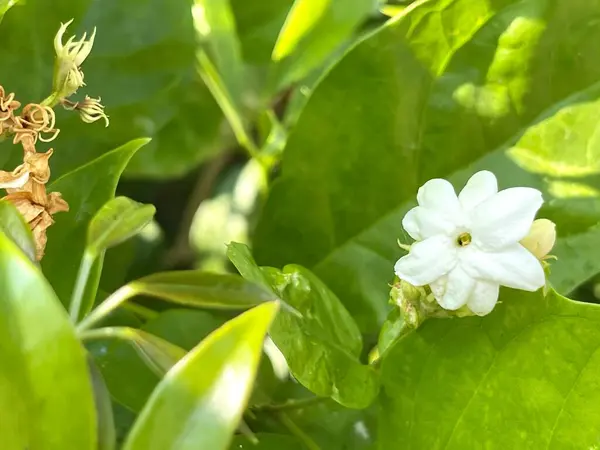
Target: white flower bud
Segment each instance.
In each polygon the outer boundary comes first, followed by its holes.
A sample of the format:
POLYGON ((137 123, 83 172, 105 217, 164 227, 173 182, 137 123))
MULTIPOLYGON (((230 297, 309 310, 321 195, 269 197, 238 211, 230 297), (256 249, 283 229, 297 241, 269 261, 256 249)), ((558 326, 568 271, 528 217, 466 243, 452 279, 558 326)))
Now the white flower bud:
POLYGON ((554 223, 547 219, 538 219, 533 222, 528 235, 519 243, 540 260, 544 259, 552 249, 556 240, 556 227, 554 223))

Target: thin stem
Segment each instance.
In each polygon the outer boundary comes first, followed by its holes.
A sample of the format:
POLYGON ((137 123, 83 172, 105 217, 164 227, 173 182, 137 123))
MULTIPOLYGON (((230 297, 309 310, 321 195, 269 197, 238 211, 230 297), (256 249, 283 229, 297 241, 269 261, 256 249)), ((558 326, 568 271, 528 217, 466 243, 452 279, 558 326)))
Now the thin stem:
POLYGON ((320 446, 309 436, 300 428, 296 425, 286 413, 282 411, 277 413, 277 416, 280 421, 290 432, 292 434, 302 441, 305 446, 308 450, 321 450, 320 446))
POLYGON ((121 308, 128 310, 133 313, 138 315, 146 320, 151 320, 157 317, 159 313, 149 308, 143 306, 136 303, 127 302, 121 305, 121 308))
POLYGON ((255 410, 268 411, 277 411, 292 410, 299 409, 314 405, 327 400, 329 398, 323 397, 309 397, 311 398, 299 399, 292 399, 280 404, 264 405, 254 408, 255 410))
POLYGON ((72 294, 69 311, 72 322, 77 323, 79 319, 83 298, 90 273, 92 267, 96 257, 96 255, 87 251, 85 251, 80 263, 80 265, 76 281, 72 294))
POLYGON ((40 104, 43 106, 49 106, 50 108, 54 108, 60 101, 60 100, 56 92, 53 92, 50 96, 43 100, 40 104))
POLYGON ((124 285, 112 294, 77 325, 76 329, 80 333, 92 327, 96 323, 122 304, 124 302, 136 294, 136 290, 130 285, 124 285))

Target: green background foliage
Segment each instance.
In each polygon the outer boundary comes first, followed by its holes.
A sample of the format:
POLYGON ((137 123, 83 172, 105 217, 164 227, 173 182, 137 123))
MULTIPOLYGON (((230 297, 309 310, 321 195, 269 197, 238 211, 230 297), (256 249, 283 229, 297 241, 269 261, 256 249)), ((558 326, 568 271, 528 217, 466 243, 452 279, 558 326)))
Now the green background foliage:
MULTIPOLYGON (((600 240, 600 61, 600 0, 420 0, 415 2, 363 0, 206 0, 0 1, 0 84, 24 104, 43 100, 51 93, 54 56, 52 40, 61 23, 74 18, 67 35, 98 30, 92 53, 82 65, 86 83, 73 100, 100 96, 112 123, 82 123, 77 114, 56 107, 59 135, 51 144, 37 143, 38 152, 52 147, 50 191, 61 192, 71 210, 55 215, 42 264, 34 263, 32 235, 10 204, 0 202, 0 440, 6 449, 281 449, 297 450, 494 449, 593 449, 600 444, 600 380, 598 376, 600 240), (395 261, 405 253, 396 242, 411 243, 400 224, 420 185, 435 176, 449 179, 458 191, 475 171, 493 170, 501 187, 530 186, 541 190, 546 201, 538 216, 554 220, 558 230, 547 295, 502 289, 498 307, 486 318, 431 319, 414 332, 392 343, 379 362, 371 361, 382 325, 399 314, 388 299, 395 261)), ((7 172, 22 162, 21 150, 7 139, 0 143, 0 163, 7 172)))

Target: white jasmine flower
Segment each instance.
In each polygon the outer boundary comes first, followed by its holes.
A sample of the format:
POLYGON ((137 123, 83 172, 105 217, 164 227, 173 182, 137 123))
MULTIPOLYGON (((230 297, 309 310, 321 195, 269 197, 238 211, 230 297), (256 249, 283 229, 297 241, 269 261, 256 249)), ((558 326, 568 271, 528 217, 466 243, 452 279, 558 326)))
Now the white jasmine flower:
POLYGON ((411 246, 409 254, 401 258, 395 265, 395 272, 398 277, 416 286, 429 285, 439 305, 446 310, 456 310, 466 305, 476 315, 485 315, 492 311, 498 299, 500 285, 528 291, 535 291, 545 285, 545 273, 539 260, 519 242, 529 234, 536 213, 543 203, 541 192, 535 189, 525 187, 511 188, 498 192, 496 176, 488 171, 481 171, 472 176, 458 196, 449 182, 442 179, 431 179, 419 189, 417 196, 418 206, 410 210, 405 216, 402 223, 404 228, 417 242, 411 246))

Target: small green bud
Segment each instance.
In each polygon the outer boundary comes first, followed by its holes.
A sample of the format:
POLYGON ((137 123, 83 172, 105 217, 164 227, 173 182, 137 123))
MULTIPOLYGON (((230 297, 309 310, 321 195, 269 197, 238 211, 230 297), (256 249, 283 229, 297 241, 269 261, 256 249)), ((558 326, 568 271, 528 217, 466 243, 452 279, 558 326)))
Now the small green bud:
POLYGON ((533 223, 527 236, 520 241, 521 245, 531 252, 537 259, 541 260, 545 259, 554 246, 556 239, 556 227, 554 223, 547 219, 536 219, 533 223))

